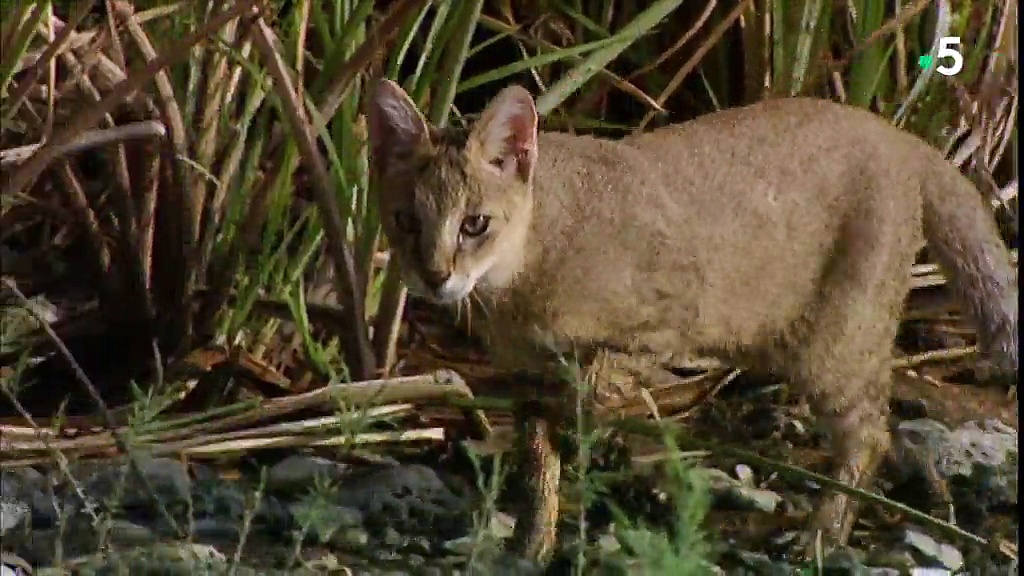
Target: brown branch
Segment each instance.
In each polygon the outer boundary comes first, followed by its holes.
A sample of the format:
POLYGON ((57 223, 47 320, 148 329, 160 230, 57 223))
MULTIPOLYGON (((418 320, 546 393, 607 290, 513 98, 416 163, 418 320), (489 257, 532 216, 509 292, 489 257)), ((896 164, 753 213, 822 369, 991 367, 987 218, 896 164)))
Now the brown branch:
POLYGON ((95 126, 101 118, 137 92, 161 70, 188 58, 192 47, 231 20, 245 14, 251 14, 253 9, 250 2, 239 1, 231 8, 210 19, 201 29, 187 36, 175 45, 171 47, 160 57, 148 63, 117 84, 101 101, 84 107, 81 113, 73 115, 69 123, 35 154, 9 176, 3 186, 3 195, 16 196, 33 183, 57 156, 58 147, 66 144, 78 134, 95 126))
MULTIPOLYGON (((166 133, 163 124, 155 120, 148 120, 107 128, 89 130, 77 135, 65 144, 58 146, 55 152, 55 159, 61 157, 116 143, 135 140, 163 137, 166 133)), ((6 167, 20 163, 31 156, 43 146, 43 144, 30 144, 0 151, 0 167, 6 167)))

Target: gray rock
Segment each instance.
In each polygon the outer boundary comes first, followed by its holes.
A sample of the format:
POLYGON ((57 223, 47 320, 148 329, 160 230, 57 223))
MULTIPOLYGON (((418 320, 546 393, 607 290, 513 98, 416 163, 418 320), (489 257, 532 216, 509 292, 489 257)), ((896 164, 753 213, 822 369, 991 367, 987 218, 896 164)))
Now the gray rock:
MULTIPOLYGON (((86 496, 109 504, 113 504, 121 510, 135 508, 151 509, 154 505, 151 497, 127 464, 116 467, 111 467, 93 473, 84 484, 86 496)), ((186 506, 190 497, 190 479, 185 465, 180 461, 168 458, 141 459, 140 465, 142 473, 149 483, 155 495, 162 500, 164 506, 172 509, 186 506)))
POLYGON ((409 538, 405 544, 405 551, 413 555, 430 555, 432 552, 434 547, 430 540, 423 536, 414 536, 409 538))
POLYGON ((256 486, 236 481, 226 481, 222 479, 206 479, 194 483, 192 494, 192 513, 194 521, 193 530, 199 540, 206 541, 225 541, 238 540, 247 511, 253 514, 249 527, 250 533, 263 533, 278 536, 286 534, 293 526, 291 514, 274 495, 262 494, 254 512, 247 509, 254 505, 256 486))
POLYGON ((1008 463, 1016 464, 1016 456, 1018 452, 1017 431, 995 419, 988 419, 980 425, 976 422, 969 422, 951 432, 948 445, 941 455, 944 459, 940 461, 943 468, 949 475, 958 474, 969 476, 973 465, 982 465, 1000 468, 1008 463))
POLYGON ((54 505, 54 501, 50 494, 49 480, 45 476, 33 468, 29 467, 7 469, 0 471, 0 497, 9 501, 16 501, 28 506, 28 510, 30 514, 31 526, 35 528, 46 528, 54 525, 58 518, 57 510, 54 505))
POLYGON ((216 479, 196 482, 191 492, 192 504, 192 513, 195 518, 219 518, 231 521, 241 522, 245 514, 247 505, 244 485, 239 482, 216 479))
POLYGON ((32 566, 24 559, 14 554, 6 552, 0 552, 0 576, 27 576, 32 573, 32 566))
MULTIPOLYGON (((106 553, 89 556, 69 562, 75 573, 90 574, 109 573, 156 574, 189 576, 193 574, 225 574, 228 566, 226 556, 214 548, 200 544, 176 543, 156 543, 149 546, 135 548, 128 550, 112 550, 106 553)), ((251 569, 241 569, 235 573, 239 575, 252 575, 256 572, 251 569)))
POLYGON ((192 535, 195 541, 206 543, 228 542, 235 543, 240 538, 242 525, 240 522, 233 522, 224 518, 207 517, 194 520, 192 524, 192 535))
POLYGON ((913 529, 906 529, 904 537, 904 542, 918 552, 929 561, 940 565, 952 571, 957 571, 964 566, 963 556, 957 548, 937 541, 926 534, 913 529))
POLYGON ((783 438, 792 442, 801 441, 805 441, 809 436, 809 431, 802 421, 796 418, 787 420, 783 425, 782 434, 783 438))
POLYGON ((20 494, 27 491, 36 490, 42 490, 46 484, 46 478, 43 474, 31 467, 25 467, 0 470, 0 485, 3 489, 3 493, 8 496, 13 496, 12 492, 16 492, 20 494))
POLYGON ((737 464, 735 467, 735 472, 737 480, 744 486, 754 487, 756 485, 754 472, 747 464, 737 464))
POLYGON ((894 437, 897 453, 901 460, 898 464, 904 464, 902 460, 907 457, 917 457, 914 461, 906 463, 912 466, 918 465, 918 460, 925 463, 929 458, 935 459, 941 448, 947 441, 952 431, 940 422, 926 418, 902 421, 897 426, 894 437))
POLYGON ((473 548, 476 544, 476 538, 470 535, 465 536, 449 540, 443 544, 443 548, 450 553, 459 556, 464 556, 468 557, 472 554, 473 548))
POLYGON ((481 544, 485 545, 496 544, 511 537, 514 530, 515 519, 510 515, 497 510, 491 517, 487 525, 480 531, 475 531, 466 535, 443 542, 438 548, 450 554, 469 557, 473 552, 475 547, 481 544))
POLYGON ((808 515, 814 510, 815 504, 813 500, 805 494, 797 493, 788 494, 783 503, 783 513, 791 517, 802 517, 808 515))
POLYGON ((849 548, 843 548, 829 553, 823 561, 823 568, 827 570, 829 574, 833 574, 836 576, 867 576, 869 570, 862 564, 862 555, 849 548))
POLYGON ((770 490, 753 487, 745 484, 741 481, 733 478, 723 471, 716 469, 710 468, 703 470, 709 483, 709 488, 717 506, 727 508, 753 509, 771 513, 775 511, 782 499, 781 495, 770 490))
POLYGON ((597 549, 601 551, 601 555, 612 554, 620 551, 622 547, 617 537, 612 533, 604 533, 597 540, 597 549))
POLYGON ((913 557, 913 553, 904 546, 898 546, 897 550, 886 547, 882 547, 873 551, 869 556, 865 563, 874 567, 873 569, 880 570, 885 569, 894 570, 899 574, 907 574, 913 571, 918 565, 913 557))
POLYGON ((22 501, 5 496, 0 493, 0 535, 1 535, 19 526, 29 516, 30 506, 22 501))
POLYGON ((366 550, 366 555, 372 559, 381 563, 392 565, 400 561, 402 557, 400 553, 392 549, 376 546, 371 546, 366 550))
POLYGON ((970 476, 974 465, 998 467, 1011 463, 1016 464, 1017 444, 1017 431, 995 419, 988 419, 980 425, 975 421, 968 422, 952 431, 939 422, 929 419, 918 419, 901 422, 897 428, 897 436, 906 446, 917 449, 924 448, 930 449, 936 458, 939 471, 945 476, 961 475, 970 476))
POLYGON ((407 553, 404 559, 404 563, 410 568, 417 569, 416 571, 419 572, 418 569, 423 567, 426 563, 426 559, 422 556, 418 554, 414 553, 407 553))
POLYGON ((336 530, 329 538, 329 543, 333 548, 353 552, 361 551, 366 549, 370 540, 368 532, 361 527, 356 526, 336 530))
POLYGON ((295 494, 305 494, 320 483, 337 483, 347 475, 349 468, 343 464, 319 457, 304 455, 293 455, 285 458, 270 468, 267 475, 267 491, 276 494, 288 493, 295 494))
POLYGON ((380 545, 389 549, 401 549, 406 547, 408 539, 405 537, 392 527, 385 528, 382 536, 380 539, 380 545))
POLYGON ((981 507, 974 515, 982 517, 990 506, 1017 506, 1017 466, 1018 460, 1017 431, 993 418, 982 423, 969 422, 953 430, 931 419, 919 419, 902 422, 898 425, 895 440, 897 472, 905 478, 912 474, 928 477, 926 466, 931 465, 941 479, 960 487, 959 492, 953 494, 958 510, 961 506, 971 509, 981 507))
MULTIPOLYGON (((730 555, 742 563, 743 567, 752 570, 754 574, 769 576, 788 576, 793 573, 793 569, 786 563, 773 561, 765 554, 742 550, 730 551, 730 555)), ((744 574, 747 572, 739 572, 744 574)))
POLYGON ((502 552, 495 555, 487 564, 486 569, 483 573, 495 576, 526 576, 539 575, 543 573, 543 568, 536 563, 506 552, 502 552))
POLYGON ((492 516, 488 525, 488 529, 491 534, 497 538, 502 539, 506 539, 512 536, 514 529, 515 519, 510 515, 500 511, 496 511, 492 516))
POLYGON ((289 532, 294 525, 292 515, 287 506, 274 496, 268 495, 264 495, 259 504, 254 517, 254 524, 261 529, 266 531, 270 534, 281 535, 289 532))
POLYGON ((109 544, 129 547, 150 544, 157 541, 158 537, 149 528, 124 520, 114 519, 108 524, 106 534, 109 544))
POLYGON ((356 509, 362 512, 368 528, 392 528, 404 534, 430 535, 443 541, 463 535, 469 532, 470 515, 466 499, 456 496, 431 468, 420 465, 401 465, 386 467, 347 481, 341 485, 336 504, 356 509))
MULTIPOLYGON (((52 564, 54 554, 58 547, 66 558, 94 553, 99 545, 101 534, 98 529, 105 528, 103 524, 94 526, 90 518, 78 515, 69 517, 63 529, 57 527, 42 529, 33 529, 28 535, 20 535, 16 538, 4 537, 4 547, 13 549, 23 556, 35 566, 47 566, 52 564)), ((120 536, 114 522, 108 525, 114 529, 115 536, 120 536)))
POLYGON ((307 538, 325 543, 330 540, 336 531, 352 528, 362 528, 363 514, 357 509, 314 501, 310 498, 302 501, 293 503, 288 506, 295 523, 306 531, 307 538))

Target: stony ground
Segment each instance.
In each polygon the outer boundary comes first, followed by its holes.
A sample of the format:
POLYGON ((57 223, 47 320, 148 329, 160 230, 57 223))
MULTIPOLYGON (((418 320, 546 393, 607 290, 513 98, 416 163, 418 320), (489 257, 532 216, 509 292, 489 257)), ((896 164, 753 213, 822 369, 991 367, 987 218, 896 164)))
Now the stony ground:
MULTIPOLYGON (((174 521, 192 534, 188 541, 180 538, 123 466, 95 461, 69 464, 70 479, 56 470, 26 467, 2 470, 3 574, 62 574, 59 564, 78 574, 360 574, 540 574, 536 567, 500 552, 500 542, 511 534, 508 495, 490 502, 465 467, 431 450, 414 458, 380 457, 376 462, 301 453, 264 454, 259 461, 188 463, 166 458, 145 459, 143 471, 174 521)), ((948 519, 967 530, 999 542, 1014 553, 1018 522, 1016 402, 1001 389, 951 385, 947 388, 920 383, 902 384, 893 403, 896 449, 877 486, 886 495, 948 519), (924 477, 929 462, 946 482, 953 502, 951 509, 928 491, 924 477)), ((716 566, 707 573, 764 575, 809 574, 787 558, 798 529, 813 505, 816 487, 796 485, 740 463, 709 458, 699 468, 711 487, 712 509, 708 522, 716 566)), ((885 511, 868 506, 848 549, 825 558, 830 574, 924 574, 914 568, 933 568, 928 574, 1016 574, 1008 554, 977 550, 885 511)), ((779 401, 777 390, 764 389, 718 397, 689 418, 695 430, 755 445, 761 454, 777 456, 814 469, 824 453, 822 440, 798 404, 779 401)), ((668 508, 650 466, 638 465, 613 491, 630 515, 662 531, 668 508)), ((612 534, 605 515, 595 508, 586 574, 651 574, 640 561, 630 560, 612 534)), ((566 520, 564 550, 570 550, 579 527, 572 512, 566 520)), ((570 573, 564 558, 547 571, 551 574, 570 573)), ((634 451, 635 462, 649 461, 642 448, 634 451)))

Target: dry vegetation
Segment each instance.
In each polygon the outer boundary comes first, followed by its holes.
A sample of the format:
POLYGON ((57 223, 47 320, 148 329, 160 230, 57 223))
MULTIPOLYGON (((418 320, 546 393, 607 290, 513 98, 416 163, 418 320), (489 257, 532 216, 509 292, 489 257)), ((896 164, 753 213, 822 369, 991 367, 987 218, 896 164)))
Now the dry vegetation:
MULTIPOLYGON (((1012 0, 849 0, 556 1, 394 0, 135 2, 3 2, 0 23, 0 143, 4 326, 0 354, 0 467, 137 452, 206 459, 270 448, 400 446, 440 442, 457 435, 488 436, 506 423, 509 402, 482 399, 503 387, 468 343, 438 327, 438 315, 411 304, 390 265, 370 195, 360 103, 369 81, 381 75, 399 80, 434 123, 461 122, 506 83, 516 81, 532 89, 548 129, 594 130, 611 136, 772 96, 806 93, 869 108, 933 142, 978 185, 1013 243, 1017 232, 1017 4, 1012 0), (960 36, 966 65, 956 77, 945 77, 916 65, 941 36, 960 36)), ((908 311, 904 358, 895 368, 920 378, 921 363, 948 365, 971 355, 971 337, 946 299, 935 297, 944 280, 936 268, 925 260, 912 271, 917 292, 908 311)), ((690 383, 611 403, 625 415, 648 415, 651 401, 667 422, 716 392, 735 374, 723 366, 704 366, 690 383)))

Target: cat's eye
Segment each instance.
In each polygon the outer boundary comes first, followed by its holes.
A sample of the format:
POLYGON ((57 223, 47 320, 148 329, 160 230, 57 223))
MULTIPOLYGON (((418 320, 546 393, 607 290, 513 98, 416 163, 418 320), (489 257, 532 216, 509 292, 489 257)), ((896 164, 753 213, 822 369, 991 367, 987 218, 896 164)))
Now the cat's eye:
POLYGON ((397 211, 394 215, 395 223, 396 227, 403 233, 412 234, 417 232, 419 227, 419 222, 415 215, 407 211, 397 211))
POLYGON ((471 215, 463 219, 460 228, 460 233, 468 237, 477 237, 485 233, 489 227, 490 217, 483 215, 471 215))

